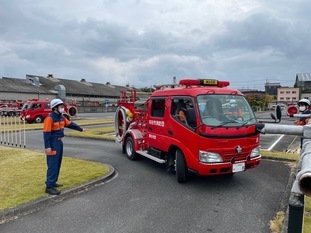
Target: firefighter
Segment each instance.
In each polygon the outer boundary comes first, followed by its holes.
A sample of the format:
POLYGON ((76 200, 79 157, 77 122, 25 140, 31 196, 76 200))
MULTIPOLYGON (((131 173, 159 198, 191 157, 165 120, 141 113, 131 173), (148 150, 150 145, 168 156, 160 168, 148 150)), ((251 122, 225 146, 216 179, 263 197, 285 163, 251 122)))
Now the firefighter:
MULTIPOLYGON (((303 98, 298 101, 299 113, 302 114, 311 114, 311 111, 309 110, 310 104, 310 100, 303 98)), ((299 117, 295 123, 296 124, 302 126, 308 124, 309 122, 310 117, 299 117)), ((302 148, 303 141, 303 137, 301 137, 301 143, 300 148, 302 148)), ((290 117, 293 117, 293 115, 290 115, 290 117)))
MULTIPOLYGON (((310 100, 306 99, 302 99, 298 101, 298 105, 300 114, 310 114, 311 112, 309 109, 310 105, 310 100)), ((298 125, 304 125, 308 124, 309 120, 309 118, 305 117, 300 117, 295 123, 298 125)))
POLYGON ((233 99, 231 100, 230 101, 230 107, 228 111, 228 114, 232 116, 233 114, 234 118, 238 119, 236 118, 242 118, 242 112, 241 108, 239 108, 236 102, 237 101, 233 99))
POLYGON ((180 121, 183 122, 187 121, 186 120, 186 109, 187 107, 183 99, 180 99, 177 104, 177 107, 176 112, 180 121))
POLYGON ((59 187, 63 185, 57 183, 59 175, 63 154, 63 144, 62 139, 64 136, 64 126, 72 129, 77 130, 82 132, 88 130, 82 128, 75 123, 69 120, 63 116, 64 108, 64 104, 62 100, 58 99, 54 99, 50 102, 50 106, 53 111, 45 118, 43 126, 43 130, 44 144, 47 161, 47 165, 46 186, 45 192, 52 195, 59 195, 60 191, 55 188, 59 187))

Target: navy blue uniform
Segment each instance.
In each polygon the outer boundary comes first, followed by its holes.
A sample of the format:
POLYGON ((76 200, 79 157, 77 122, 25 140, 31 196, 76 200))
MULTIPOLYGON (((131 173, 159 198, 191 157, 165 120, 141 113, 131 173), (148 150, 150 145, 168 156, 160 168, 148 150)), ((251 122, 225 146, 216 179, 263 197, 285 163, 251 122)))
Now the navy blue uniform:
MULTIPOLYGON (((305 117, 301 117, 297 120, 296 124, 301 126, 305 125, 309 123, 309 118, 305 117)), ((306 110, 306 111, 299 113, 302 114, 311 114, 311 111, 310 110, 306 110)), ((303 137, 301 137, 301 141, 300 148, 302 148, 303 142, 303 137)))
POLYGON ((45 149, 51 148, 52 152, 47 155, 47 162, 48 170, 47 168, 46 188, 50 188, 54 187, 58 179, 62 160, 63 154, 63 144, 62 139, 64 136, 64 127, 66 127, 83 132, 83 129, 75 123, 65 118, 62 114, 58 114, 54 112, 51 112, 48 117, 45 118, 43 128, 44 143, 45 149))

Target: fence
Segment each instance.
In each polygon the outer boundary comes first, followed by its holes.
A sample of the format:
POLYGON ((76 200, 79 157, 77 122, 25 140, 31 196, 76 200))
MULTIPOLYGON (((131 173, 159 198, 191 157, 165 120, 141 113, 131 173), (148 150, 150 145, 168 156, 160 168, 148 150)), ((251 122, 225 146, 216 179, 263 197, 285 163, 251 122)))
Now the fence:
POLYGON ((1 145, 4 145, 17 147, 26 148, 26 144, 25 125, 25 121, 19 120, 21 119, 17 116, 0 116, 0 141, 1 145))
MULTIPOLYGON (((302 231, 304 211, 304 195, 311 196, 311 125, 299 126, 280 125, 268 124, 258 124, 256 128, 262 133, 276 134, 299 135, 303 137, 302 150, 301 148, 300 159, 296 168, 296 177, 292 187, 289 201, 288 224, 287 233, 301 233, 302 231)), ((297 115, 298 117, 303 115, 297 115)))

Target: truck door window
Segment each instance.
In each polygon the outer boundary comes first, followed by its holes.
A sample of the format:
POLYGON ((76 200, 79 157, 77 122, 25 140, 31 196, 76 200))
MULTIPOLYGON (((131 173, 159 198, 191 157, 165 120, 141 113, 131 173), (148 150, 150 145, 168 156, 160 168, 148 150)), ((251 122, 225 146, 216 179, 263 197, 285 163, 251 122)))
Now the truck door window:
POLYGON ((175 99, 174 104, 175 102, 176 107, 175 108, 175 112, 174 114, 175 118, 184 123, 186 120, 186 105, 183 99, 175 99))
POLYGON ((165 99, 153 99, 152 101, 151 112, 151 116, 156 117, 164 117, 165 103, 165 99))
POLYGON ((41 104, 39 103, 35 103, 32 105, 32 109, 37 109, 41 108, 41 104))
POLYGON ((32 104, 27 102, 23 105, 22 110, 22 111, 25 110, 29 109, 31 105, 32 104))
POLYGON ((195 127, 196 125, 196 118, 195 111, 193 107, 193 101, 189 98, 176 98, 172 100, 171 109, 171 114, 173 117, 173 118, 182 123, 188 126, 195 127))

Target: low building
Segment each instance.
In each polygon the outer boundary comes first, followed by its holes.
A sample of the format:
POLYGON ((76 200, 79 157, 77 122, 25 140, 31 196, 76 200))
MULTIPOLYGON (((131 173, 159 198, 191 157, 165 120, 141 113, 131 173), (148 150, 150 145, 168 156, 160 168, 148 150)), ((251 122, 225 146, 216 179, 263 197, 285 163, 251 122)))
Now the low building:
POLYGON ((277 101, 278 103, 282 103, 287 104, 292 103, 296 104, 300 97, 300 92, 299 88, 289 87, 279 87, 277 91, 277 101))
POLYGON ((300 97, 298 98, 306 98, 311 99, 311 73, 297 73, 294 87, 295 87, 299 88, 300 92, 300 97))
POLYGON ((265 93, 272 96, 277 96, 277 89, 281 87, 280 83, 274 83, 266 82, 265 85, 265 93))

